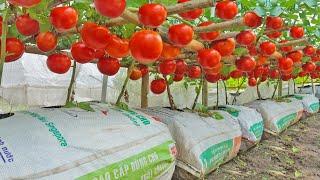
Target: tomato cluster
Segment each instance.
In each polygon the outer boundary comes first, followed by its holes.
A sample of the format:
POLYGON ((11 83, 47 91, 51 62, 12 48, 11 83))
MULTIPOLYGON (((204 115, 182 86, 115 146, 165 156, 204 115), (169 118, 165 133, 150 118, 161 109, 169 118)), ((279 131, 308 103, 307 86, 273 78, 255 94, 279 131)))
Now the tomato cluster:
MULTIPOLYGON (((15 22, 16 29, 21 35, 33 38, 39 50, 48 54, 47 65, 49 70, 58 74, 63 74, 68 72, 72 64, 72 60, 80 64, 96 62, 99 71, 105 75, 111 76, 115 75, 123 64, 122 60, 129 56, 133 57, 133 66, 128 69, 128 75, 131 80, 139 80, 153 70, 157 75, 150 85, 151 91, 156 94, 162 94, 167 88, 168 77, 177 82, 182 81, 185 77, 192 79, 205 78, 208 82, 213 83, 231 78, 237 79, 243 77, 248 78, 248 86, 255 86, 269 79, 277 79, 288 80, 297 76, 308 76, 318 79, 320 67, 316 65, 320 60, 320 51, 310 45, 303 48, 297 49, 285 39, 283 31, 289 29, 290 39, 299 39, 304 37, 304 28, 299 26, 286 27, 284 20, 278 16, 267 16, 265 20, 253 11, 247 12, 240 18, 236 1, 224 0, 215 3, 215 16, 222 21, 229 21, 238 17, 241 25, 251 29, 243 29, 234 36, 222 38, 226 33, 219 29, 209 30, 218 23, 209 18, 202 18, 205 11, 200 8, 190 9, 178 12, 178 16, 174 16, 179 22, 172 24, 168 24, 168 19, 173 17, 164 5, 157 3, 145 3, 136 12, 137 18, 132 19, 140 24, 128 39, 124 38, 120 32, 117 36, 114 29, 94 22, 79 20, 77 9, 70 6, 57 6, 50 10, 49 18, 52 28, 48 31, 41 31, 39 22, 24 11, 16 17, 15 22), (70 46, 70 54, 56 51, 60 36, 66 33, 77 33, 80 37, 70 46), (264 21, 265 29, 258 35, 254 28, 261 26, 264 21), (199 41, 206 46, 195 47, 199 41), (245 53, 236 52, 241 48, 245 49, 245 53), (203 32, 198 29, 209 29, 203 32), (229 71, 225 71, 226 67, 230 67, 229 71), (189 57, 182 56, 191 53, 189 57), (304 59, 310 59, 307 63, 304 59), (297 67, 301 70, 296 71, 297 67)), ((93 0, 95 10, 101 15, 110 18, 122 19, 126 17, 129 12, 126 0, 93 0)), ((6 41, 6 53, 5 62, 15 61, 21 57, 25 51, 25 46, 21 40, 10 36, 6 41)), ((39 4, 42 0, 7 0, 11 5, 30 8, 39 4)), ((191 0, 178 0, 178 3, 192 4, 191 0)), ((0 33, 2 26, 2 17, 0 17, 0 33)))

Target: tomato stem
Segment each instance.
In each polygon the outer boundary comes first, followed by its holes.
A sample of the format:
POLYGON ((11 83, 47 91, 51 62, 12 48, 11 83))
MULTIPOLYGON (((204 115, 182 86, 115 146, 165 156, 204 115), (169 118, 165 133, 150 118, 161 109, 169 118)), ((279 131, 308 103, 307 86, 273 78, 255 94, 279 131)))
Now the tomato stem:
POLYGON ((202 87, 204 79, 203 75, 202 74, 201 80, 199 84, 199 88, 196 92, 196 97, 193 104, 192 109, 193 110, 194 110, 198 101, 199 97, 202 87))
POLYGON ((132 61, 128 69, 128 72, 125 80, 120 93, 117 99, 116 104, 117 105, 119 105, 121 101, 121 99, 123 96, 125 92, 126 88, 127 85, 131 74, 134 67, 134 61, 132 61))
POLYGON ((71 67, 73 67, 72 70, 72 74, 70 82, 68 89, 67 97, 66 102, 66 104, 70 102, 71 101, 73 101, 73 97, 72 99, 71 94, 72 93, 75 81, 76 67, 76 61, 74 61, 74 65, 71 67))
POLYGON ((170 84, 168 82, 167 76, 168 75, 164 76, 165 82, 166 80, 167 88, 167 92, 170 105, 170 106, 172 110, 176 110, 177 109, 173 99, 172 93, 171 95, 170 84))
POLYGON ((276 91, 277 91, 279 85, 280 79, 278 79, 276 84, 274 88, 273 94, 271 98, 274 99, 276 91))
POLYGON ((226 84, 224 80, 222 80, 224 87, 225 96, 225 100, 227 105, 229 104, 228 99, 228 93, 226 84))
POLYGON ((218 110, 219 104, 219 79, 216 84, 216 91, 217 89, 216 96, 217 97, 216 104, 216 110, 218 110))

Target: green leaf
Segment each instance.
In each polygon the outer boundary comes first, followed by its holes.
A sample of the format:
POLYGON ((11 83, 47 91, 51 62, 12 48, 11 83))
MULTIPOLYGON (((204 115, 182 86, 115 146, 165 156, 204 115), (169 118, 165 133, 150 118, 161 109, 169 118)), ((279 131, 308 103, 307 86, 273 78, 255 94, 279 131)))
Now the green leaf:
POLYGON ((280 6, 278 6, 274 7, 272 10, 271 8, 271 12, 270 12, 272 16, 278 16, 282 14, 283 10, 280 6))
POLYGON ((67 102, 65 106, 63 107, 68 108, 73 108, 77 107, 77 104, 74 102, 67 102))
POLYGON ((222 120, 225 118, 218 112, 213 112, 212 115, 213 118, 217 120, 222 120))
POLYGON ((302 0, 302 2, 303 2, 308 6, 311 8, 313 8, 317 5, 317 1, 315 0, 302 0))
POLYGON ((294 175, 295 175, 296 178, 302 177, 302 172, 301 172, 297 170, 296 170, 294 175))
POLYGON ((91 107, 89 103, 85 102, 82 102, 78 103, 78 108, 88 111, 93 112, 95 112, 93 108, 91 107))
POLYGON ((238 56, 242 56, 248 54, 248 49, 243 47, 238 47, 240 48, 236 48, 234 52, 234 54, 238 56))
POLYGON ((299 153, 300 151, 300 149, 294 146, 292 148, 292 152, 295 153, 299 153))
POLYGON ((127 110, 129 110, 129 106, 125 103, 121 102, 115 106, 117 106, 117 107, 123 110, 129 111, 127 110))
POLYGON ((260 16, 262 16, 260 17, 266 16, 266 11, 264 7, 258 6, 257 6, 254 11, 260 16))

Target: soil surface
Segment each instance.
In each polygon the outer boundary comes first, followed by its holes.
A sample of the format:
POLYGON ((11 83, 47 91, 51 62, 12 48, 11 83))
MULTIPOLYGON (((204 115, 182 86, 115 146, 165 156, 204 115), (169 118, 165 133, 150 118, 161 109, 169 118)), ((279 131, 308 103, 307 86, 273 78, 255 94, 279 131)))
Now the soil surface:
POLYGON ((320 114, 302 120, 296 124, 290 127, 283 133, 279 136, 270 136, 265 138, 260 144, 246 152, 241 153, 233 160, 223 165, 218 169, 209 175, 206 179, 228 179, 247 179, 257 179, 261 180, 268 179, 297 179, 316 180, 320 180, 320 114))

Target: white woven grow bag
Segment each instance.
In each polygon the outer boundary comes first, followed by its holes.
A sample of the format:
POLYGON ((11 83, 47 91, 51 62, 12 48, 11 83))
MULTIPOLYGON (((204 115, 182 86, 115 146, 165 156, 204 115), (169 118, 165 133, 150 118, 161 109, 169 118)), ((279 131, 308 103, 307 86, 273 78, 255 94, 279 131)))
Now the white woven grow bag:
POLYGON ((313 114, 318 112, 319 110, 319 99, 315 96, 311 94, 296 94, 291 98, 289 99, 300 101, 303 105, 304 111, 308 114, 313 114))
POLYGON ((257 110, 262 115, 264 122, 264 126, 266 130, 271 131, 275 133, 280 133, 290 126, 296 122, 301 119, 303 112, 303 104, 298 101, 293 101, 289 99, 286 99, 287 102, 277 102, 270 100, 260 100, 252 102, 246 105, 257 110))
POLYGON ((178 152, 178 161, 177 165, 183 169, 198 177, 202 177, 215 169, 225 162, 236 156, 240 148, 241 142, 241 130, 238 121, 225 111, 216 111, 216 117, 202 117, 195 113, 178 111, 174 111, 164 108, 149 108, 143 111, 152 116, 156 119, 167 124, 170 131, 176 143, 178 152))
MULTIPOLYGON (((263 118, 262 118, 261 114, 256 111, 255 109, 246 107, 245 106, 231 105, 227 105, 224 107, 219 109, 226 111, 238 120, 240 124, 242 133, 242 138, 244 139, 253 145, 258 143, 261 139, 263 134, 264 128, 263 118)), ((247 147, 244 147, 240 149, 244 149, 247 147)))
POLYGON ((166 126, 160 122, 155 121, 146 115, 135 111, 125 111, 101 104, 94 105, 95 112, 88 112, 77 108, 69 109, 64 108, 58 109, 34 109, 22 112, 16 112, 13 116, 0 120, 0 175, 1 179, 50 179, 54 180, 61 179, 102 179, 108 180, 115 179, 171 179, 175 165, 175 157, 176 151, 174 142, 166 126))

